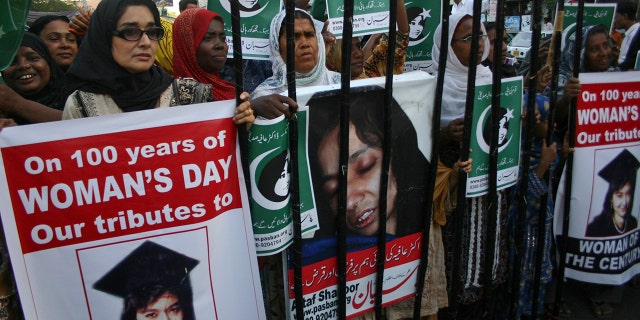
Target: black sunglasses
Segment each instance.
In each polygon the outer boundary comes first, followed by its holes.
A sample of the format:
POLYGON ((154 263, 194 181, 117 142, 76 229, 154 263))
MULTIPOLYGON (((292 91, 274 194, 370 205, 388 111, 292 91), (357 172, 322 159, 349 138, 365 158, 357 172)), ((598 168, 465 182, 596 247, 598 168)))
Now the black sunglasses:
POLYGON ((165 32, 162 27, 153 27, 146 30, 142 30, 137 28, 125 28, 121 30, 117 30, 113 31, 113 35, 119 37, 128 41, 139 41, 142 37, 143 33, 146 33, 150 40, 159 40, 163 38, 165 32))

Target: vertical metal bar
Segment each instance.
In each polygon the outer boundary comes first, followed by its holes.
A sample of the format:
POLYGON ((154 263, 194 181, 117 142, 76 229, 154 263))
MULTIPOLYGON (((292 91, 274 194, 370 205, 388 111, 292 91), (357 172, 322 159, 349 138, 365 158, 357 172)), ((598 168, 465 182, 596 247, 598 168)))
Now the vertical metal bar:
POLYGON ((296 92, 295 77, 295 52, 294 29, 294 24, 295 0, 286 0, 285 8, 286 12, 285 23, 287 49, 286 52, 286 61, 287 79, 288 97, 294 100, 297 100, 296 92))
MULTIPOLYGON (((449 18, 450 12, 448 0, 442 0, 442 12, 440 50, 438 59, 439 65, 439 69, 437 74, 435 100, 434 99, 433 126, 432 130, 433 138, 431 164, 429 172, 429 184, 427 185, 426 194, 428 201, 432 204, 435 180, 439 158, 438 150, 440 135, 440 117, 441 113, 444 78, 447 61, 448 50, 443 49, 448 47, 448 40, 449 18)), ((431 214, 426 214, 423 232, 420 267, 418 275, 419 279, 419 285, 423 283, 426 276, 426 270, 428 266, 428 241, 424 235, 429 233, 429 229, 431 224, 431 214)), ((414 302, 414 319, 419 319, 420 315, 422 292, 425 289, 420 285, 414 302)), ((449 305, 453 310, 456 295, 449 294, 449 305)), ((426 206, 429 213, 432 206, 426 206)), ((453 286, 449 292, 452 292, 453 286)))
MULTIPOLYGON (((527 107, 527 111, 526 124, 523 128, 524 144, 521 149, 522 151, 521 175, 516 196, 518 203, 518 214, 516 220, 516 230, 515 234, 521 236, 516 238, 515 246, 516 250, 513 269, 513 292, 519 299, 520 285, 520 279, 522 272, 522 252, 524 244, 524 226, 527 208, 527 199, 529 175, 530 156, 534 138, 533 134, 535 125, 535 92, 537 85, 537 72, 539 68, 539 64, 538 55, 540 39, 540 2, 537 0, 534 4, 532 19, 532 45, 530 49, 530 65, 529 78, 523 80, 528 81, 528 94, 526 103, 527 107)), ((510 314, 514 315, 517 307, 517 303, 511 305, 510 314)))
POLYGON ((382 172, 380 178, 380 184, 379 195, 386 195, 384 196, 379 196, 379 222, 377 240, 378 244, 378 248, 376 260, 377 265, 376 280, 375 313, 376 319, 382 319, 382 299, 385 261, 386 259, 386 229, 387 195, 391 146, 390 141, 392 138, 391 125, 392 127, 391 109, 393 98, 393 80, 396 38, 397 0, 390 0, 389 9, 389 33, 387 53, 385 80, 384 108, 383 141, 382 172))
MULTIPOLYGON (((547 58, 547 64, 551 66, 552 73, 551 76, 551 101, 549 104, 549 115, 547 118, 547 125, 546 142, 548 147, 553 141, 553 135, 555 120, 556 105, 558 102, 558 80, 560 73, 560 59, 562 40, 562 25, 564 18, 564 2, 558 0, 553 35, 551 39, 549 54, 547 58)), ((542 203, 546 214, 546 204, 553 195, 551 192, 547 192, 541 203, 540 210, 542 210, 542 203)), ((553 191, 553 174, 547 171, 547 185, 550 191, 553 191)), ((538 253, 540 260, 540 270, 542 267, 542 258, 544 253, 538 253)), ((560 309, 557 307, 552 309, 556 317, 560 309)), ((563 281, 559 277, 556 286, 562 286, 563 281)), ((538 239, 543 239, 547 235, 538 234, 538 239)), ((553 230, 550 230, 552 238, 554 237, 553 230)), ((562 294, 558 293, 557 297, 562 298, 562 294)), ((546 248, 548 251, 552 248, 546 248)))
MULTIPOLYGON (((302 285, 302 242, 299 192, 298 161, 298 134, 297 117, 296 113, 291 110, 291 116, 288 122, 289 128, 289 139, 290 161, 292 162, 290 180, 291 210, 294 236, 293 247, 294 289, 296 305, 296 319, 304 319, 304 309, 302 285)), ((285 7, 286 13, 285 20, 287 48, 286 53, 287 81, 288 95, 291 99, 296 100, 295 65, 294 18, 295 4, 295 0, 287 0, 285 7)))
MULTIPOLYGON (((573 153, 568 153, 565 166, 565 182, 563 216, 563 223, 562 234, 560 238, 557 242, 557 248, 559 252, 560 260, 558 263, 558 273, 557 278, 559 282, 556 288, 556 304, 560 306, 563 292, 563 284, 562 279, 564 279, 566 252, 564 242, 568 234, 570 219, 570 206, 572 187, 573 153)), ((579 0, 576 20, 576 35, 575 39, 576 43, 574 55, 573 72, 573 77, 578 77, 581 56, 583 19, 584 11, 584 0, 579 0)), ((568 118, 568 133, 569 137, 568 142, 570 148, 574 147, 576 109, 577 98, 572 98, 568 118)))
POLYGON ((497 4, 495 35, 493 46, 493 69, 492 88, 491 123, 490 146, 489 153, 488 202, 489 204, 487 208, 488 221, 486 231, 486 252, 484 261, 485 269, 483 276, 483 291, 485 299, 483 314, 489 314, 493 319, 494 309, 494 301, 493 270, 495 254, 497 248, 493 245, 497 237, 496 226, 500 213, 501 207, 498 202, 497 183, 498 147, 498 138, 499 114, 501 93, 502 49, 504 29, 504 0, 499 0, 497 4))
MULTIPOLYGON (((549 115, 547 122, 548 124, 546 138, 547 144, 552 140, 553 130, 555 123, 555 107, 558 102, 558 88, 559 70, 561 51, 562 31, 562 27, 564 15, 564 3, 560 0, 557 4, 557 10, 554 28, 554 33, 551 40, 549 56, 546 63, 551 65, 552 69, 551 91, 549 115)), ((552 177, 553 175, 547 172, 548 177, 546 179, 550 193, 552 190, 552 177)), ((561 288, 557 292, 556 301, 561 301, 562 297, 561 288)), ((564 282, 559 278, 557 278, 556 285, 561 287, 564 282)), ((558 316, 560 308, 553 308, 554 316, 558 316)), ((548 200, 543 198, 545 206, 548 200)), ((554 237, 553 230, 551 230, 552 235, 550 236, 554 237)), ((551 196, 548 192, 547 197, 551 196)), ((558 307, 560 304, 556 304, 558 307)))
MULTIPOLYGON (((472 40, 467 83, 467 87, 464 118, 463 133, 459 155, 460 161, 467 161, 469 157, 469 152, 473 111, 475 99, 475 85, 477 65, 479 63, 477 53, 479 49, 480 19, 481 1, 474 1, 473 10, 472 40)), ((466 217, 467 213, 466 182, 468 177, 464 174, 459 175, 456 215, 454 226, 454 256, 452 270, 452 301, 450 298, 450 305, 452 305, 452 312, 456 311, 457 300, 460 288, 460 273, 461 255, 455 253, 462 253, 463 226, 462 221, 466 217)), ((441 50, 448 50, 448 41, 446 45, 441 50)))
MULTIPOLYGON (((429 262, 428 258, 430 230, 432 222, 433 210, 433 197, 439 157, 438 150, 440 135, 440 121, 444 75, 444 68, 446 68, 446 57, 449 50, 440 50, 439 63, 443 71, 437 73, 437 79, 432 122, 432 141, 430 165, 428 172, 428 178, 425 190, 426 210, 423 215, 423 226, 422 233, 420 262, 418 272, 416 293, 414 297, 414 304, 413 319, 420 319, 422 303, 422 297, 424 290, 424 283, 429 262)), ((442 4, 441 49, 447 46, 442 42, 447 43, 448 35, 449 9, 448 5, 449 1, 443 0, 442 4)))
MULTIPOLYGON (((231 13, 232 35, 233 46, 235 87, 236 104, 240 104, 242 102, 240 99, 240 95, 243 91, 243 75, 242 52, 240 28, 240 20, 238 2, 239 1, 235 0, 230 2, 231 4, 231 13)), ((245 185, 249 199, 251 198, 250 175, 248 157, 248 133, 244 126, 238 127, 239 143, 241 154, 241 162, 245 179, 245 185)))
MULTIPOLYGON (((539 68, 538 63, 538 50, 532 53, 531 58, 535 60, 535 64, 531 64, 529 83, 527 116, 527 138, 530 144, 525 146, 527 152, 525 152, 526 156, 523 160, 523 167, 527 174, 527 182, 528 178, 530 159, 529 155, 533 144, 535 128, 535 110, 537 107, 535 100, 538 79, 537 74, 539 68)), ((536 248, 536 262, 534 268, 534 272, 531 317, 537 317, 539 305, 541 265, 544 252, 544 241, 546 222, 546 201, 540 203, 540 209, 538 215, 538 222, 537 226, 538 236, 534 239, 536 248)), ((532 21, 532 47, 539 48, 541 27, 540 23, 541 19, 541 6, 542 4, 540 0, 534 0, 533 4, 532 21)), ((526 188, 522 194, 526 198, 528 190, 528 183, 526 188)), ((524 208, 526 211, 526 201, 524 208)))
POLYGON ((354 2, 353 0, 345 0, 344 5, 343 27, 342 58, 341 94, 340 101, 341 105, 340 112, 340 130, 339 139, 340 143, 339 162, 340 168, 338 176, 339 182, 338 202, 337 229, 337 237, 338 243, 337 248, 338 290, 338 319, 346 319, 347 308, 346 297, 346 228, 347 192, 347 180, 349 149, 349 124, 350 102, 350 73, 351 41, 353 26, 352 22, 354 2))

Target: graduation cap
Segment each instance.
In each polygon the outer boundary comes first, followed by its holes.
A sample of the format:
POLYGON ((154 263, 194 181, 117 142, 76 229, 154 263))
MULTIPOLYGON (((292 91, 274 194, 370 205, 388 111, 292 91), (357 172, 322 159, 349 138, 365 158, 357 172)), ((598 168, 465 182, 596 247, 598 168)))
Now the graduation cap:
POLYGON ((161 284, 167 286, 173 286, 185 283, 189 284, 189 273, 199 262, 199 261, 150 241, 146 241, 128 255, 101 278, 93 285, 94 289, 125 298, 134 290, 144 286, 161 284))
POLYGON ((627 181, 631 181, 635 182, 637 171, 640 166, 640 163, 634 155, 626 149, 625 149, 597 173, 598 175, 611 184, 620 184, 627 181))

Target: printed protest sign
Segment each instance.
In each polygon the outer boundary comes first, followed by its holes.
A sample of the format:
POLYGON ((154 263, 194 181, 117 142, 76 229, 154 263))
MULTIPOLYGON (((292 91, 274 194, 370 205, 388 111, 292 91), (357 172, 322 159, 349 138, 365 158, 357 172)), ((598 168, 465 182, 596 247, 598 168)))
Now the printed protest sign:
MULTIPOLYGON (((393 102, 390 111, 392 126, 388 141, 391 145, 386 217, 387 252, 382 296, 383 306, 411 297, 415 291, 421 244, 421 227, 426 209, 425 190, 431 159, 431 135, 435 78, 422 71, 394 76, 393 102)), ((384 101, 384 78, 351 81, 349 137, 349 162, 347 170, 347 262, 347 314, 349 318, 371 311, 374 307, 377 240, 378 223, 380 214, 378 205, 382 157, 384 101)), ((289 265, 287 291, 289 316, 295 319, 295 303, 304 303, 305 318, 333 319, 337 312, 336 226, 339 159, 339 125, 340 91, 336 85, 298 90, 298 103, 309 107, 307 151, 320 227, 312 239, 303 240, 303 289, 304 301, 294 301, 293 286, 293 271, 289 265)))
MULTIPOLYGON (((616 7, 616 3, 594 4, 589 3, 584 4, 583 25, 585 27, 601 24, 605 25, 606 29, 610 31, 612 28, 616 7)), ((562 39, 562 47, 565 48, 566 38, 574 36, 576 24, 578 7, 577 3, 565 3, 564 8, 564 13, 562 39)))
MULTIPOLYGON (((499 191, 513 185, 517 182, 519 161, 520 143, 521 114, 523 97, 522 92, 522 77, 515 77, 502 80, 502 89, 499 112, 498 137, 498 148, 497 187, 499 191)), ((489 157, 491 126, 491 112, 492 84, 476 86, 470 147, 472 151, 469 157, 473 159, 473 171, 468 174, 466 189, 467 198, 483 195, 488 192, 489 157)))
MULTIPOLYGON (((293 240, 293 230, 289 189, 291 169, 289 143, 289 134, 287 121, 283 115, 274 119, 258 119, 254 124, 249 135, 249 155, 252 193, 251 206, 253 227, 257 255, 267 255, 279 252, 286 248, 293 240)), ((297 167, 298 171, 301 220, 302 224, 301 229, 303 235, 307 233, 318 229, 317 217, 310 179, 310 174, 306 157, 299 157, 297 167)), ((301 108, 297 111, 298 127, 298 138, 300 150, 306 150, 307 111, 301 108)))
POLYGON ((185 315, 191 313, 202 319, 265 319, 244 180, 241 169, 235 125, 232 120, 235 109, 234 100, 219 102, 25 126, 5 128, 0 132, 2 169, 0 177, 0 208, 5 235, 26 319, 114 319, 119 318, 128 295, 143 292, 151 286, 175 287, 177 291, 170 291, 181 303, 185 315))
MULTIPOLYGON (((240 22, 240 32, 242 47, 243 59, 268 60, 270 55, 269 40, 270 24, 274 16, 276 16, 282 7, 282 0, 239 0, 240 22)), ((227 43, 229 47, 228 57, 233 59, 233 45, 231 25, 231 8, 229 0, 208 0, 207 9, 215 12, 221 15, 225 22, 225 31, 227 35, 227 43)))
POLYGON ((431 72, 432 59, 431 52, 433 45, 433 32, 437 27, 441 19, 441 2, 436 1, 418 0, 405 2, 409 24, 409 34, 408 36, 409 44, 406 51, 406 60, 404 66, 404 71, 412 71, 419 70, 431 72))
MULTIPOLYGON (((358 36, 383 32, 389 31, 389 0, 354 0, 353 19, 352 18, 353 27, 353 36, 358 36)), ((327 4, 327 11, 330 22, 328 28, 338 39, 342 38, 343 30, 344 8, 344 1, 326 0, 327 4)))
MULTIPOLYGON (((31 0, 2 0, 0 3, 0 47, 4 48, 0 52, 0 70, 3 70, 8 67, 13 60, 15 53, 21 42, 27 17, 31 4, 31 0)), ((0 75, 0 83, 2 82, 2 78, 0 75)))
MULTIPOLYGON (((640 108, 640 72, 625 72, 623 78, 620 72, 605 73, 580 73, 582 89, 577 105, 575 147, 573 169, 568 235, 564 242, 566 251, 566 277, 592 283, 621 285, 640 272, 640 231, 637 227, 640 215, 640 192, 637 172, 640 166, 640 108)), ((558 191, 554 224, 555 233, 558 238, 562 231, 562 214, 564 206, 564 180, 567 176, 565 171, 558 191)))

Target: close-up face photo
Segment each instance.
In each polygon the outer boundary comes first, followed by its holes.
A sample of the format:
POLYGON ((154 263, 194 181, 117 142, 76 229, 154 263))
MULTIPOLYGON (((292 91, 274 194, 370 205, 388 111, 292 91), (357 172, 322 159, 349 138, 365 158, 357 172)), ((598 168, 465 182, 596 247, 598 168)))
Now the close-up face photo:
POLYGON ((138 73, 148 70, 154 63, 154 58, 158 45, 158 40, 164 35, 164 31, 156 24, 153 16, 146 6, 138 5, 126 7, 126 9, 116 24, 116 31, 119 35, 114 34, 112 38, 112 54, 115 61, 122 67, 131 73, 138 73))
MULTIPOLYGON (((361 141, 356 132, 355 126, 351 124, 349 130, 349 163, 347 177, 347 226, 352 232, 369 236, 378 233, 379 215, 378 205, 379 199, 380 177, 382 170, 382 150, 380 146, 371 146, 361 141)), ((323 177, 323 188, 330 200, 334 214, 337 214, 338 190, 338 134, 339 130, 336 128, 329 132, 321 143, 318 150, 323 177)), ((388 230, 394 230, 396 217, 394 205, 397 191, 395 177, 390 173, 387 197, 388 204, 386 213, 388 230)))
MULTIPOLYGON (((301 73, 310 73, 318 63, 318 41, 316 35, 315 27, 309 19, 303 18, 296 18, 294 21, 295 60, 296 72, 301 73)), ((287 49, 285 28, 283 28, 279 40, 279 49, 282 59, 286 61, 286 53, 287 49)))
POLYGON ((217 19, 213 19, 210 24, 209 28, 198 48, 197 53, 197 59, 198 63, 207 73, 218 73, 224 66, 227 59, 228 50, 228 46, 226 42, 226 36, 223 23, 217 19))
POLYGON ((49 66, 46 60, 37 52, 33 48, 25 46, 21 46, 18 50, 11 65, 6 69, 2 73, 5 82, 17 92, 22 95, 27 96, 35 94, 41 91, 49 83, 51 74, 49 66))
MULTIPOLYGON (((465 66, 469 66, 471 59, 471 49, 472 35, 473 19, 469 16, 461 20, 456 28, 452 38, 451 46, 458 60, 465 66)), ((479 36, 479 45, 477 55, 477 61, 479 65, 482 61, 482 58, 484 50, 484 38, 486 35, 479 36)))
POLYGON ((78 51, 78 44, 76 35, 69 30, 69 23, 61 20, 54 20, 47 24, 41 32, 39 36, 45 43, 49 49, 53 58, 57 64, 64 68, 66 68, 70 66, 78 51))

